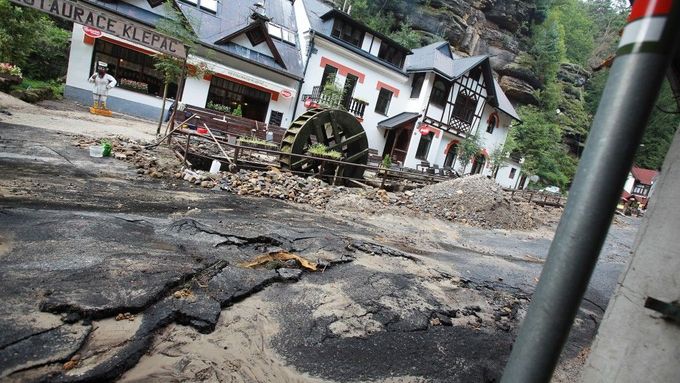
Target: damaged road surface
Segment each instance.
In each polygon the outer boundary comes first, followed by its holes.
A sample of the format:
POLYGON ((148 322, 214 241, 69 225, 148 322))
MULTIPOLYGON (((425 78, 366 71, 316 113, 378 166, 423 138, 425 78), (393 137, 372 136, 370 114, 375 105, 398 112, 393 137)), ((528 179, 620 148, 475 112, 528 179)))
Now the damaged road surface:
MULTIPOLYGON (((195 189, 172 181, 147 179, 123 162, 88 157, 87 151, 71 146, 72 137, 35 128, 0 124, 0 287, 4 293, 0 306, 0 380, 17 382, 190 381, 281 382, 374 381, 498 382, 548 247, 550 237, 516 232, 499 233, 427 221, 394 222, 394 218, 356 220, 270 199, 241 197, 215 190, 195 189)), ((631 243, 635 225, 616 228, 576 324, 556 378, 566 381, 577 375, 631 243)))

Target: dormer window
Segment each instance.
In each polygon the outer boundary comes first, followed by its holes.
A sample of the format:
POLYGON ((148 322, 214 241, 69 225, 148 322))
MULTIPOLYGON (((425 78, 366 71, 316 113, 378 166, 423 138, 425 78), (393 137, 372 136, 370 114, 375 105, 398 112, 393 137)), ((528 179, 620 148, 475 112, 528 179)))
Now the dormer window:
POLYGON ((182 0, 183 2, 200 7, 202 9, 215 13, 217 12, 217 5, 218 1, 216 0, 182 0))
POLYGON ((247 32, 246 35, 253 46, 255 46, 265 41, 266 37, 261 28, 254 28, 247 32))
POLYGON ((282 40, 293 45, 297 44, 296 43, 295 34, 291 31, 285 28, 278 25, 272 23, 268 23, 267 28, 269 35, 277 39, 282 40))
POLYGON ((445 105, 448 97, 449 91, 449 86, 442 78, 438 77, 434 81, 433 87, 430 98, 430 102, 434 105, 440 106, 440 107, 445 105))
POLYGON ((478 66, 472 69, 469 73, 469 75, 473 80, 478 81, 479 81, 482 73, 482 69, 481 65, 478 65, 478 66))
POLYGON ((405 55, 402 51, 391 45, 385 42, 382 42, 379 50, 378 57, 382 60, 392 64, 397 67, 401 68, 404 62, 405 55))
POLYGON ((364 35, 364 31, 349 23, 336 17, 333 27, 331 35, 344 41, 354 46, 361 47, 363 41, 364 35))

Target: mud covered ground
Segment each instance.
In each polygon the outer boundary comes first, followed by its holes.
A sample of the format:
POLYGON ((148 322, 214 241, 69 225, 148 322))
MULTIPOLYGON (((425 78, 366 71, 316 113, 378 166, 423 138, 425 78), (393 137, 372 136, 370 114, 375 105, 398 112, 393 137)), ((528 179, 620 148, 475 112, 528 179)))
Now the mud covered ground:
MULTIPOLYGON (((0 285, 4 299, 0 303, 0 381, 128 381, 311 382, 329 381, 438 382, 497 382, 535 285, 552 236, 552 226, 526 232, 478 229, 429 218, 392 215, 364 216, 348 211, 321 211, 270 199, 241 197, 219 191, 192 188, 178 181, 148 179, 122 161, 90 158, 84 149, 75 148, 68 134, 0 122, 0 285), (297 264, 283 263, 255 269, 243 268, 242 263, 275 251, 298 255, 317 265, 317 271, 301 270, 297 264)), ((600 319, 628 255, 638 223, 634 219, 614 225, 554 380, 571 381, 577 376, 600 319)))

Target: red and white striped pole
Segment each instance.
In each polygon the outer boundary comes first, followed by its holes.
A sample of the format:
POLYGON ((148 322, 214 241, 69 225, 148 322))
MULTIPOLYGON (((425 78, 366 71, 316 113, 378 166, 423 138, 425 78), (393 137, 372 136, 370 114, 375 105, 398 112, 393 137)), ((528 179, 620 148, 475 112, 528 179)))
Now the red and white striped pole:
POLYGON ((636 0, 623 34, 576 174, 565 209, 557 229, 531 303, 503 374, 502 383, 546 383, 550 380, 586 290, 613 217, 623 187, 668 67, 680 43, 680 0, 636 0))

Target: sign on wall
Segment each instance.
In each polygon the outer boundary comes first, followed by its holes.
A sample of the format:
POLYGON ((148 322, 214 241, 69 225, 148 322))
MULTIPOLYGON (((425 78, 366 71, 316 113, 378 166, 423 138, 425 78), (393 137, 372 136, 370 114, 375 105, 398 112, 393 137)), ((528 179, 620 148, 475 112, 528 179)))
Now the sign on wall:
POLYGON ((68 0, 9 0, 19 5, 31 7, 52 15, 104 32, 166 54, 182 58, 186 58, 186 50, 184 45, 179 41, 161 34, 150 28, 105 11, 68 0))

